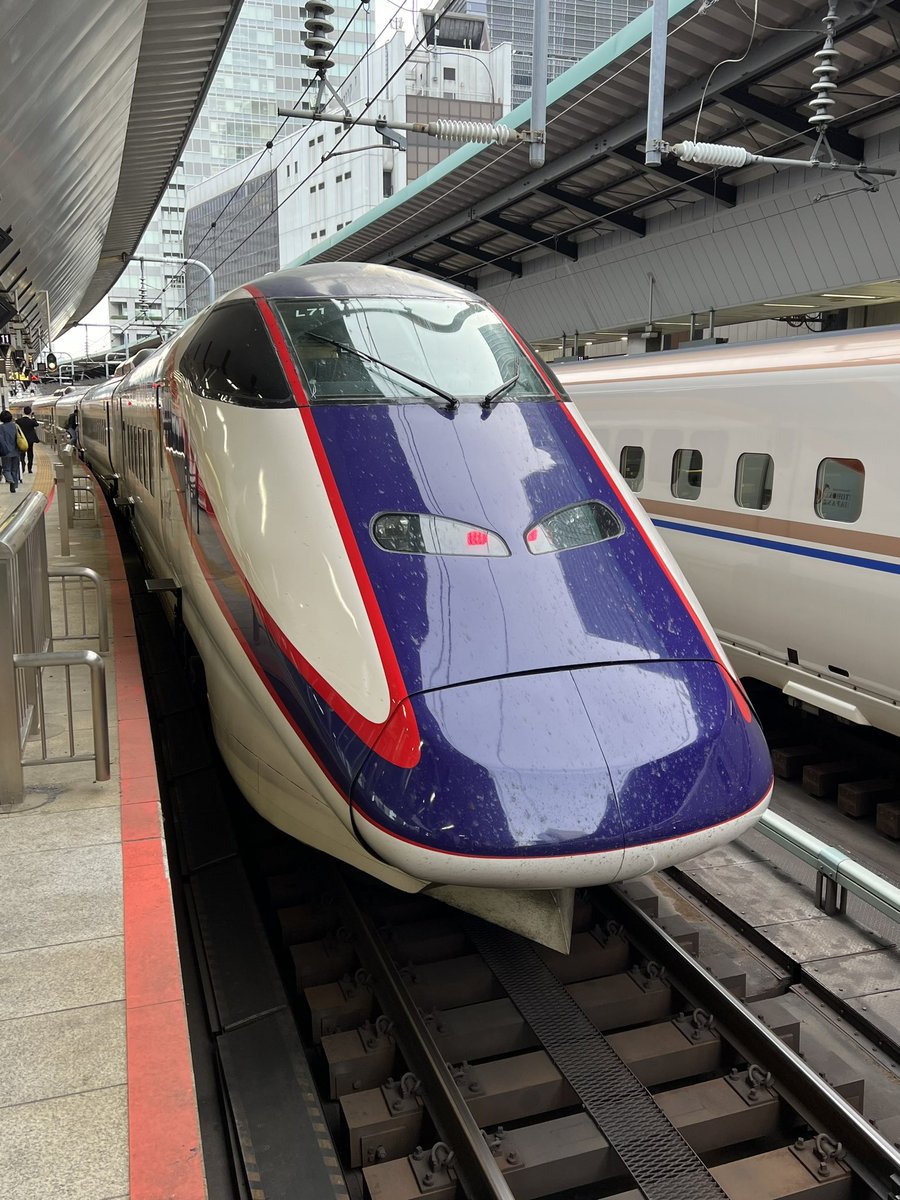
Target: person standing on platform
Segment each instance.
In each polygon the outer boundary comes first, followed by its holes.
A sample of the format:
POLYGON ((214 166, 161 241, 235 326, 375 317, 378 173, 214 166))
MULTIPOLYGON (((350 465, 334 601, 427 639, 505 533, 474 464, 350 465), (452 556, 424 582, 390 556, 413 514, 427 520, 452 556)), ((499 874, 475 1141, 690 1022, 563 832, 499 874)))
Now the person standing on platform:
POLYGON ((38 439, 37 431, 38 423, 32 414, 32 409, 30 405, 25 407, 23 413, 16 422, 28 441, 27 451, 20 451, 21 465, 21 474, 24 475, 26 467, 26 457, 28 474, 33 472, 34 446, 38 439))
POLYGON ((4 478, 9 485, 11 493, 15 493, 20 479, 20 456, 17 444, 17 426, 9 410, 4 410, 0 415, 0 462, 4 478))

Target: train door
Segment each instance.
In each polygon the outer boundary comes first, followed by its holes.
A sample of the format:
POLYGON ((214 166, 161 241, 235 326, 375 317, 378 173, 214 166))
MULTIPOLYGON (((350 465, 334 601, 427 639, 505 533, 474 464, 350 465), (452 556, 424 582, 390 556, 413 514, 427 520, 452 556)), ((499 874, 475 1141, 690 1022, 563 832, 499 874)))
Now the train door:
POLYGON ((161 487, 164 495, 163 510, 164 537, 170 560, 175 563, 179 562, 185 517, 188 513, 189 501, 188 469, 187 465, 184 430, 184 418, 181 400, 170 379, 166 378, 158 384, 157 393, 160 427, 160 463, 161 487))
POLYGON ((116 491, 119 496, 127 497, 125 445, 123 402, 121 393, 112 395, 109 404, 109 425, 108 434, 109 438, 110 460, 113 465, 117 482, 116 491))

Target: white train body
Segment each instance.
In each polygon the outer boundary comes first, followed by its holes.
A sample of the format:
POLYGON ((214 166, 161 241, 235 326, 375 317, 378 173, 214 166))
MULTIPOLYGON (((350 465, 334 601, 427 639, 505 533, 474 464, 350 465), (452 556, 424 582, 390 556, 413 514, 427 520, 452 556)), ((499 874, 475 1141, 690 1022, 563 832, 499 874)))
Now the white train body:
POLYGON ((595 435, 626 477, 690 581, 739 675, 762 680, 803 701, 851 721, 900 734, 900 478, 894 449, 900 429, 900 330, 889 328, 797 338, 760 344, 698 349, 561 366, 558 375, 595 435))

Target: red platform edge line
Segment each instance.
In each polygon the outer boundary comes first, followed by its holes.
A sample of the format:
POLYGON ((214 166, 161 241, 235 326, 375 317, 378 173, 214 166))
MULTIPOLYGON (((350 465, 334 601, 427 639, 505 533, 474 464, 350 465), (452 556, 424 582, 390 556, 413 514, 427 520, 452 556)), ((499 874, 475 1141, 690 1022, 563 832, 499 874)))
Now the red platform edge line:
POLYGON ((97 498, 109 565, 118 720, 122 839, 130 1200, 206 1200, 206 1193, 196 1096, 165 845, 162 833, 157 776, 129 591, 115 528, 101 496, 97 498))

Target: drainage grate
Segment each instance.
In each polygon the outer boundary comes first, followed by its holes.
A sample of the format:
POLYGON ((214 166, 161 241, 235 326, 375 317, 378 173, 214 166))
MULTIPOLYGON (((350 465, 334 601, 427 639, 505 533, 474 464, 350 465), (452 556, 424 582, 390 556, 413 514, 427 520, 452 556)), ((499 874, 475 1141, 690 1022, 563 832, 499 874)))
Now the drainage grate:
POLYGON ((525 1019, 648 1200, 725 1200, 725 1192, 647 1091, 525 939, 474 920, 466 925, 471 940, 525 1019))

